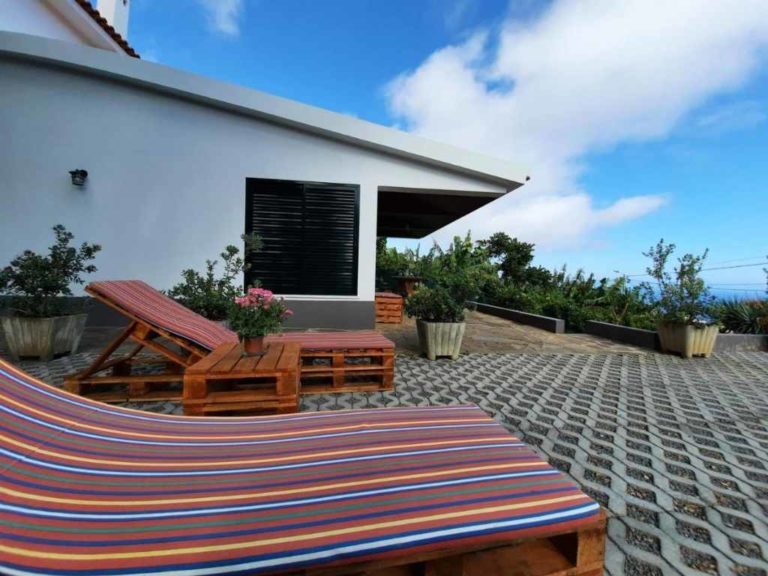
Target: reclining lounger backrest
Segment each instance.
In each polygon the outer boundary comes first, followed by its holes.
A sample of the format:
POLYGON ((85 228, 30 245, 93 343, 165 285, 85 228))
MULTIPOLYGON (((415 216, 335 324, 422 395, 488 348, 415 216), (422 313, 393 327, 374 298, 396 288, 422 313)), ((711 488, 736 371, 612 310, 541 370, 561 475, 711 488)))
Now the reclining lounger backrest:
POLYGON ((237 335, 221 325, 203 317, 171 299, 142 281, 134 280, 92 282, 85 290, 96 298, 129 318, 141 321, 153 327, 158 328, 197 345, 210 351, 223 343, 237 341, 237 335))

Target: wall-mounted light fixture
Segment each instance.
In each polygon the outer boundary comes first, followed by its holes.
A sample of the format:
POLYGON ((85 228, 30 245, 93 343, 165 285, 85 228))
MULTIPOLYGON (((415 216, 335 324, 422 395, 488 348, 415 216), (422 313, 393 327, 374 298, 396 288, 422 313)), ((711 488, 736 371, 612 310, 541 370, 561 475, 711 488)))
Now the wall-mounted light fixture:
POLYGON ((85 183, 88 176, 88 172, 83 169, 76 169, 69 172, 71 176, 71 181, 74 186, 83 186, 85 183))

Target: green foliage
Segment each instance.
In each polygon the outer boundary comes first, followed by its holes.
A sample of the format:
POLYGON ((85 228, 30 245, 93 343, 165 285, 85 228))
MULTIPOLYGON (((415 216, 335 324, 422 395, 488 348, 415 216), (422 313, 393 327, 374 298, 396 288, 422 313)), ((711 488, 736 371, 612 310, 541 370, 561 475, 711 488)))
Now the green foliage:
POLYGON ((463 305, 467 302, 476 300, 493 284, 498 282, 497 268, 489 259, 487 250, 471 241, 471 237, 468 233, 464 238, 456 236, 447 250, 443 250, 437 243, 423 259, 420 272, 428 286, 444 288, 457 303, 463 305))
POLYGON ((242 338, 252 338, 280 332, 284 321, 294 313, 287 308, 284 299, 275 297, 271 291, 260 288, 249 288, 245 294, 236 296, 229 302, 227 317, 230 327, 242 338))
POLYGON ((660 321, 689 324, 708 323, 707 313, 710 309, 714 299, 709 295, 708 288, 700 275, 708 250, 699 256, 688 253, 677 259, 677 265, 669 272, 669 262, 676 248, 675 244, 666 244, 662 238, 658 243, 643 254, 651 259, 652 263, 646 270, 649 276, 655 280, 657 287, 657 292, 649 282, 642 285, 649 298, 655 298, 655 310, 660 321))
MULTIPOLYGON (((477 300, 517 310, 565 319, 569 331, 582 331, 587 320, 596 320, 649 329, 655 328, 652 304, 640 287, 630 285, 628 278, 622 277, 612 280, 598 278, 581 270, 569 275, 565 268, 552 271, 533 265, 534 245, 520 241, 503 233, 496 233, 486 240, 473 243, 470 236, 456 237, 446 251, 436 245, 424 256, 412 251, 408 256, 390 248, 385 255, 380 249, 377 270, 403 258, 399 265, 407 259, 418 260, 410 265, 423 278, 426 287, 443 289, 457 305, 463 302, 477 300)), ((411 317, 429 310, 426 304, 437 300, 437 296, 428 293, 411 304, 411 317)), ((379 246, 386 248, 385 242, 379 246)))
POLYGON ((735 299, 730 299, 715 303, 710 314, 718 319, 723 331, 741 334, 768 334, 768 300, 754 300, 750 301, 735 299))
POLYGON ((516 238, 509 237, 506 233, 499 232, 492 235, 486 240, 477 241, 478 246, 484 249, 493 262, 497 264, 501 279, 511 282, 518 286, 534 286, 539 287, 548 285, 551 281, 551 273, 544 268, 531 266, 534 256, 534 245, 520 241, 516 238))
POLYGON ((12 307, 18 315, 30 317, 52 317, 64 313, 64 303, 60 297, 72 295, 70 285, 75 284, 83 284, 82 274, 94 273, 98 269, 92 264, 88 264, 102 248, 98 244, 83 243, 78 249, 69 245, 75 236, 62 225, 53 226, 56 242, 49 249, 48 255, 40 255, 28 249, 11 261, 9 266, 0 271, 0 294, 13 296, 12 307))
POLYGON ((405 310, 409 317, 415 317, 426 322, 464 322, 464 305, 453 297, 445 287, 433 287, 423 286, 405 300, 405 310))
MULTIPOLYGON (((231 303, 239 291, 238 278, 241 273, 247 270, 248 266, 244 258, 240 256, 240 251, 236 246, 228 245, 220 255, 223 266, 223 273, 217 277, 216 270, 219 261, 207 260, 205 271, 201 273, 193 269, 187 269, 182 272, 183 281, 177 284, 168 291, 168 295, 178 302, 197 313, 211 320, 220 321, 226 318, 231 303)), ((244 235, 240 237, 244 241, 246 255, 261 250, 261 239, 255 235, 244 235)))

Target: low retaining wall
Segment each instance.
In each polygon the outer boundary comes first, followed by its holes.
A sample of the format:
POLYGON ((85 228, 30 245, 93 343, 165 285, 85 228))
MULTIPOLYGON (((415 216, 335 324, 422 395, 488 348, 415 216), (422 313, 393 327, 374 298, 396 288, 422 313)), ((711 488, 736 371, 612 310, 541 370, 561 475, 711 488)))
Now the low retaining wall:
POLYGON ((739 351, 768 351, 768 335, 736 334, 719 334, 716 340, 714 350, 716 352, 739 351))
POLYGON ((639 347, 655 350, 660 349, 658 335, 656 331, 647 330, 627 327, 599 321, 586 321, 583 329, 586 333, 619 342, 639 347))
MULTIPOLYGON (((660 345, 656 331, 633 328, 597 321, 586 321, 585 326, 586 333, 623 343, 653 350, 660 350, 660 345)), ((714 352, 743 351, 768 351, 768 336, 764 335, 736 334, 718 334, 714 348, 714 352)))
POLYGON ((473 302, 468 302, 480 312, 488 314, 509 320, 523 324, 532 326, 554 333, 560 334, 565 332, 565 321, 561 319, 532 314, 488 304, 473 302))

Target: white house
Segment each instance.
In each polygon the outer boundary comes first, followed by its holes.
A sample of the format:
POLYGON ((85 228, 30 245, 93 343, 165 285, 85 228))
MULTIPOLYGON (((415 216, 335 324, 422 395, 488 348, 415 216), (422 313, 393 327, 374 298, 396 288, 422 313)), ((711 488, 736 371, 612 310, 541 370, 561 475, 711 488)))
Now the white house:
MULTIPOLYGON (((226 244, 237 244, 242 233, 253 230, 264 238, 264 250, 254 258, 252 275, 286 296, 295 312, 296 327, 372 327, 374 320, 375 245, 377 236, 421 238, 525 183, 526 173, 508 163, 317 108, 133 58, 123 49, 63 37, 65 32, 45 34, 20 25, 16 17, 16 32, 0 31, 0 131, 4 147, 0 159, 0 264, 27 248, 42 251, 51 241, 50 227, 61 222, 80 239, 103 244, 93 279, 142 279, 163 290, 175 284, 183 268, 201 268, 206 258, 215 258, 226 244), (69 171, 88 170, 85 186, 74 186, 69 171)), ((39 0, 38 7, 82 8, 84 1, 39 0)), ((0 10, 0 29, 15 29, 7 24, 8 10, 0 10)), ((0 7, 18 9, 19 1, 0 0, 0 7)), ((102 2, 120 8, 122 0, 102 2)))
POLYGON ((95 8, 89 0, 0 0, 0 31, 10 31, 60 40, 98 48, 135 57, 139 57, 126 41, 131 0, 96 0, 95 8))

